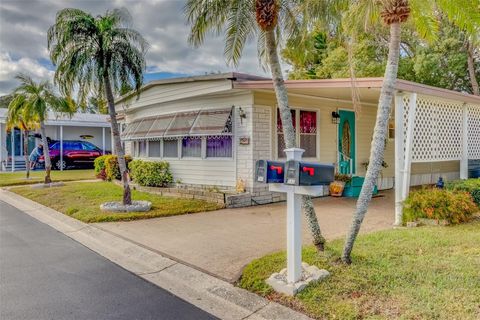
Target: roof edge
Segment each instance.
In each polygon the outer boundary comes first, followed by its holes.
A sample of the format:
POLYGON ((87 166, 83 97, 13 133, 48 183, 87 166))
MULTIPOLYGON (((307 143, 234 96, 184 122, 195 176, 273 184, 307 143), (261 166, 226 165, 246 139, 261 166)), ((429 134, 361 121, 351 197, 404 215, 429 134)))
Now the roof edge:
MULTIPOLYGON (((140 92, 144 91, 150 88, 155 86, 167 84, 184 83, 200 81, 225 80, 229 80, 241 82, 248 81, 270 80, 270 78, 244 73, 233 72, 229 72, 225 73, 218 73, 214 74, 198 75, 183 77, 171 78, 155 80, 147 83, 140 88, 140 92)), ((136 92, 130 92, 116 99, 115 100, 115 104, 119 103, 127 99, 136 95, 136 92)))
MULTIPOLYGON (((480 96, 476 96, 471 94, 427 85, 405 80, 399 79, 398 78, 395 89, 399 91, 415 92, 415 93, 433 96, 438 96, 446 99, 457 100, 468 103, 480 104, 480 96)), ((348 78, 340 78, 338 79, 325 79, 303 80, 286 80, 285 84, 289 89, 298 88, 352 88, 352 79, 348 78)), ((260 81, 252 81, 236 82, 233 84, 235 89, 248 89, 252 90, 259 89, 273 89, 273 84, 271 80, 262 80, 260 81)), ((376 88, 380 89, 382 86, 384 78, 382 77, 377 77, 373 78, 355 78, 356 88, 376 88)))

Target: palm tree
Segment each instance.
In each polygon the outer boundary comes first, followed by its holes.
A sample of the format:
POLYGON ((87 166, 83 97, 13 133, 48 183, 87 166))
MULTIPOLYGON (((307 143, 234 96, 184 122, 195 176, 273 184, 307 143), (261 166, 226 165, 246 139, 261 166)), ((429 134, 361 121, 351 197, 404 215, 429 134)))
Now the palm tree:
MULTIPOLYGON (((46 175, 44 181, 46 183, 50 183, 51 160, 49 154, 49 147, 46 134, 45 123, 49 110, 56 112, 65 112, 70 114, 73 112, 71 100, 58 97, 53 93, 53 89, 51 85, 48 81, 44 81, 37 83, 28 76, 24 74, 20 74, 15 77, 20 81, 20 85, 12 92, 13 98, 8 107, 8 120, 11 125, 15 124, 19 124, 26 134, 27 139, 24 148, 25 156, 28 168, 28 157, 27 153, 28 145, 28 130, 36 126, 40 127, 44 154, 46 175)), ((27 179, 28 177, 28 169, 27 170, 27 179)))
POLYGON ((64 94, 78 89, 78 100, 80 105, 86 105, 89 95, 104 91, 111 122, 111 127, 123 185, 123 204, 131 204, 131 193, 129 185, 128 170, 125 160, 125 153, 121 143, 114 102, 114 92, 118 92, 122 86, 128 83, 133 83, 135 89, 138 94, 143 81, 143 73, 145 69, 145 55, 148 44, 141 34, 129 27, 131 17, 126 9, 115 9, 97 17, 78 9, 66 8, 57 13, 55 24, 48 31, 48 47, 52 61, 57 68, 55 74, 55 82, 64 94))
MULTIPOLYGON (((282 125, 286 148, 292 148, 296 146, 295 135, 288 100, 287 90, 285 86, 278 54, 279 43, 281 35, 292 36, 299 31, 295 8, 299 1, 269 0, 188 0, 185 9, 188 22, 191 26, 191 32, 188 41, 195 46, 201 45, 207 32, 214 31, 218 33, 225 29, 225 46, 224 53, 228 62, 238 66, 246 41, 253 36, 257 36, 258 54, 260 60, 266 67, 267 63, 271 73, 282 125)), ((303 196, 302 206, 306 215, 315 245, 319 250, 323 251, 325 240, 322 235, 312 202, 310 197, 303 196)))
POLYGON ((342 1, 349 6, 345 8, 346 12, 344 16, 348 30, 357 30, 359 26, 364 26, 370 23, 378 23, 380 17, 390 30, 389 50, 387 64, 379 100, 376 121, 370 153, 369 163, 364 182, 356 207, 351 227, 346 239, 342 255, 342 262, 351 264, 351 252, 365 215, 372 197, 372 192, 383 162, 388 121, 392 106, 392 102, 395 91, 400 53, 401 35, 402 24, 406 23, 409 19, 420 35, 428 40, 434 40, 439 22, 436 16, 440 13, 445 15, 447 19, 460 28, 471 33, 480 22, 480 0, 458 0, 454 1, 436 0, 356 0, 354 1, 342 1))
POLYGON ((476 77, 475 54, 476 47, 478 46, 478 31, 473 34, 467 37, 466 41, 467 61, 469 75, 472 88, 472 91, 474 95, 480 96, 480 92, 479 85, 478 81, 476 77))

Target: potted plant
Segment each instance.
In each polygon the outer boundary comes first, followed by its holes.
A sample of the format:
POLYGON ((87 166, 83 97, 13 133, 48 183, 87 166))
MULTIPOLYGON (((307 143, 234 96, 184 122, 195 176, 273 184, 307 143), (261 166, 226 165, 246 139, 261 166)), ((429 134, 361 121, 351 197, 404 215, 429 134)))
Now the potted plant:
POLYGON ((347 182, 351 181, 351 177, 349 175, 336 173, 335 176, 335 180, 331 183, 329 187, 330 195, 334 197, 340 197, 342 196, 345 185, 347 182))

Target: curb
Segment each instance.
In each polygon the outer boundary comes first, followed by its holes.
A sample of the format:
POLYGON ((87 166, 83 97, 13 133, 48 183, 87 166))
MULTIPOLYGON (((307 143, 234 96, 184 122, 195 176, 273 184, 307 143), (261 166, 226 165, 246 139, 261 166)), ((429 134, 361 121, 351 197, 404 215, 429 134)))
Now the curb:
POLYGON ((146 280, 168 291, 182 299, 219 318, 237 320, 243 319, 256 320, 306 320, 310 318, 305 315, 274 302, 269 301, 259 296, 198 270, 163 256, 151 250, 98 228, 65 215, 57 211, 4 189, 0 189, 0 200, 4 201, 43 223, 48 225, 116 264, 146 280))

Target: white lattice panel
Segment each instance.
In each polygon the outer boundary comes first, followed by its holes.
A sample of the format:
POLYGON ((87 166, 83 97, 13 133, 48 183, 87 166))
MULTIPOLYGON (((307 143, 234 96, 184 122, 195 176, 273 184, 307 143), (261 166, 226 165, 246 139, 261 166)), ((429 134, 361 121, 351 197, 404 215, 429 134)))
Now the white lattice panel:
MULTIPOLYGON (((462 103, 430 98, 431 97, 418 96, 414 125, 412 148, 412 162, 444 161, 453 160, 460 160, 462 153, 462 125, 463 107, 462 103)), ((410 112, 409 103, 409 97, 404 97, 404 139, 406 139, 408 113, 410 112)))
POLYGON ((467 107, 468 113, 468 121, 467 119, 468 127, 468 159, 480 159, 480 105, 470 105, 467 107))

